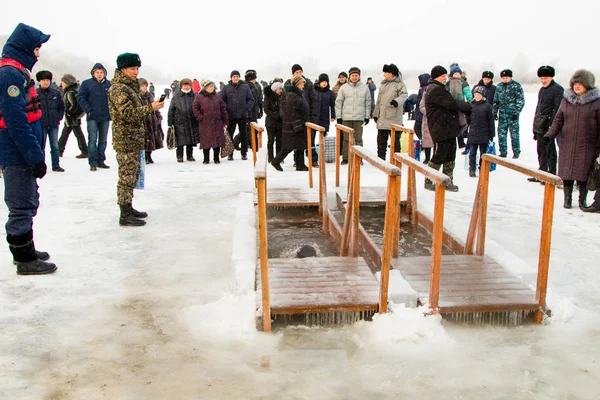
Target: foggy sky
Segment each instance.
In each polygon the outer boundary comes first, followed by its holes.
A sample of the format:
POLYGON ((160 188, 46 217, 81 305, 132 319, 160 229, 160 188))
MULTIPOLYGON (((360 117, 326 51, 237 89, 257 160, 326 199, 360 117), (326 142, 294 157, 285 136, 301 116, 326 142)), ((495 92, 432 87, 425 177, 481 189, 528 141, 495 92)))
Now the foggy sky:
POLYGON ((287 1, 189 1, 184 0, 132 1, 31 0, 26 2, 3 1, 0 36, 9 35, 18 22, 25 22, 53 36, 42 50, 41 61, 60 55, 68 65, 69 54, 94 62, 99 61, 114 67, 117 54, 128 51, 140 53, 143 66, 152 67, 161 79, 180 79, 184 76, 227 81, 231 70, 257 69, 260 79, 270 80, 274 76, 289 77, 291 64, 301 63, 307 77, 316 78, 320 72, 328 72, 333 82, 338 72, 356 65, 378 82, 381 78, 381 64, 394 62, 405 74, 427 72, 437 63, 448 67, 454 60, 475 76, 485 69, 492 69, 498 76, 501 69, 510 68, 515 71, 515 79, 525 81, 536 78, 534 73, 540 65, 551 64, 562 74, 581 68, 597 71, 600 59, 595 45, 598 35, 595 20, 600 10, 598 1, 513 1, 491 2, 479 0, 451 1, 327 1, 323 0, 287 1))

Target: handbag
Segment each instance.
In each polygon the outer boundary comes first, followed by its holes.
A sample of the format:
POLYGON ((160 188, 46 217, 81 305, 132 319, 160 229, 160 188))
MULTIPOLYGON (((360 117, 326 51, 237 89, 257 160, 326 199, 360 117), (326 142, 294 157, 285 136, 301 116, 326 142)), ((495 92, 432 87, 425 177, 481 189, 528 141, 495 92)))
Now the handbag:
POLYGON ((533 131, 536 133, 545 133, 547 132, 549 128, 548 124, 550 119, 548 116, 539 114, 534 115, 533 127, 533 131))
POLYGON ((170 150, 174 150, 177 146, 176 139, 175 130, 174 126, 170 126, 168 127, 167 136, 167 148, 170 150))
POLYGON ((229 156, 233 154, 234 150, 234 145, 226 129, 224 129, 224 133, 225 143, 224 147, 221 150, 221 158, 224 158, 229 156))
MULTIPOLYGON (((491 141, 492 142, 489 142, 487 147, 486 150, 486 154, 489 154, 496 155, 496 149, 495 142, 491 141)), ((490 163, 490 172, 492 172, 496 170, 497 165, 494 163, 490 163)))
POLYGON ((588 176, 586 188, 590 191, 595 191, 600 189, 600 166, 599 159, 600 161, 600 156, 599 154, 595 160, 594 165, 588 176))
POLYGON ((145 179, 145 152, 143 149, 140 153, 140 170, 137 181, 136 182, 134 188, 137 189, 144 189, 145 179))

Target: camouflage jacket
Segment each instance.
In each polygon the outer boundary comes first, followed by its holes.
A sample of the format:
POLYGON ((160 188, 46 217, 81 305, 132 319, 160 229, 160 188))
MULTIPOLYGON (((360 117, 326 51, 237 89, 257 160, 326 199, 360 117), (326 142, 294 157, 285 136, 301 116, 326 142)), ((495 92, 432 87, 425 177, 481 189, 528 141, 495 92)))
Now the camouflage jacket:
POLYGON ((500 110, 500 114, 505 115, 512 115, 519 114, 523 110, 525 103, 523 87, 517 82, 512 80, 508 83, 501 82, 497 85, 493 102, 493 114, 496 115, 500 110))
POLYGON ((116 152, 137 152, 145 149, 145 119, 151 116, 153 111, 150 105, 143 107, 139 92, 139 85, 137 80, 133 80, 124 75, 120 70, 116 69, 108 94, 110 115, 113 122, 112 133, 113 131, 113 147, 116 152))

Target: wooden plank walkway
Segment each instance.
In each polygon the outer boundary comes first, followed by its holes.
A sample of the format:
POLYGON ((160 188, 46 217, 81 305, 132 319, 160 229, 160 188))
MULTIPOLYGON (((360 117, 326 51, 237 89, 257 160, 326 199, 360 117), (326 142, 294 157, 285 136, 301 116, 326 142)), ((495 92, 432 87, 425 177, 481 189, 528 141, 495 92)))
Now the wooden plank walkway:
MULTIPOLYGON (((503 267, 488 256, 464 255, 443 255, 441 261, 441 267, 439 309, 441 313, 474 312, 498 312, 511 311, 538 310, 539 306, 536 300, 536 293, 520 279, 511 274, 503 267)), ((392 259, 392 264, 401 274, 418 294, 421 301, 426 302, 429 297, 429 289, 431 270, 431 257, 403 257, 392 259)))
MULTIPOLYGON (((379 284, 363 258, 347 257, 312 257, 301 259, 269 259, 269 278, 271 313, 276 314, 293 314, 333 312, 378 311, 379 284)), ((256 268, 257 293, 261 293, 260 276, 260 268, 256 268)), ((261 306, 261 298, 257 295, 257 307, 261 306)))
MULTIPOLYGON (((360 187, 360 204, 370 206, 385 206, 386 202, 387 194, 387 186, 377 187, 360 187)), ((347 187, 340 187, 336 189, 336 196, 338 200, 338 203, 347 204, 347 187)))
MULTIPOLYGON (((296 207, 319 206, 319 192, 318 188, 311 189, 293 188, 267 188, 267 207, 296 207)), ((255 189, 254 194, 254 204, 258 205, 257 193, 255 189)))

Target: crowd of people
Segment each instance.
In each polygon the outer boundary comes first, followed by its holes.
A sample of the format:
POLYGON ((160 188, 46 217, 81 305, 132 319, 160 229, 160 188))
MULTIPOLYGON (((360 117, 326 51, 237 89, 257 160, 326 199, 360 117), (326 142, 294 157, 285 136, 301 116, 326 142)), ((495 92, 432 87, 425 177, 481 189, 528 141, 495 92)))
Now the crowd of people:
MULTIPOLYGON (((407 101, 414 107, 415 132, 425 153, 425 163, 447 175, 452 181, 447 190, 457 192, 459 187, 453 181, 456 156, 459 148, 469 155, 469 176, 477 177, 477 155, 485 154, 497 131, 500 157, 507 157, 509 131, 513 159, 521 155, 519 118, 525 103, 523 89, 508 68, 500 72, 502 81, 495 87, 493 71, 484 71, 481 80, 471 88, 459 65, 454 63, 447 69, 439 64, 418 77, 419 93, 410 97, 399 69, 395 64, 385 64, 382 69, 383 79, 378 89, 371 76, 363 83, 361 70, 357 67, 339 73, 335 85, 331 88, 328 74, 322 73, 314 82, 307 78, 299 63, 292 66, 290 79, 274 78, 269 82, 258 81, 257 70, 247 70, 242 81, 240 71, 232 70, 228 84, 220 82, 218 92, 214 81, 185 78, 174 82, 157 101, 153 83, 138 77, 141 60, 138 54, 124 53, 118 56, 113 78, 109 81, 105 67, 98 62, 91 68, 91 77, 81 83, 71 74, 62 75, 60 88, 54 87, 52 71, 38 71, 35 77, 39 85, 39 94, 30 72, 37 61, 42 46, 51 37, 30 26, 19 24, 5 43, 0 64, 0 163, 5 185, 5 201, 10 212, 6 227, 7 239, 19 274, 42 274, 56 271, 55 264, 48 262, 49 254, 34 249, 32 224, 39 205, 36 180, 46 175, 45 150, 46 142, 50 143, 52 171, 65 172, 60 164, 70 132, 75 133, 80 153, 77 158, 88 160, 90 172, 110 168, 106 163, 107 135, 112 121, 113 145, 118 166, 117 201, 120 208, 119 225, 143 226, 147 213, 132 208, 133 192, 143 162, 153 164, 152 152, 165 146, 161 110, 165 99, 172 95, 167 115, 167 124, 174 132, 177 162, 193 161, 195 145, 203 150, 203 163, 218 162, 227 136, 239 146, 242 160, 247 160, 250 133, 249 124, 266 117, 268 160, 280 172, 285 159, 293 151, 296 171, 307 171, 305 152, 313 150, 313 166, 318 167, 318 154, 307 145, 305 122, 314 122, 329 131, 330 123, 336 122, 354 129, 354 144, 363 145, 363 128, 373 120, 377 128, 377 155, 385 160, 392 124, 402 125, 407 101), (87 144, 80 122, 86 116, 87 144), (64 118, 64 127, 59 139, 57 130, 64 118)), ((576 71, 566 91, 554 81, 555 71, 552 66, 541 66, 537 72, 541 83, 532 131, 536 141, 540 170, 560 176, 564 183, 564 208, 571 208, 573 188, 577 182, 580 209, 586 212, 600 212, 600 191, 596 191, 594 204, 586 204, 590 174, 600 162, 600 90, 596 88, 594 74, 585 70, 576 71)), ((348 163, 348 133, 340 136, 342 164, 348 163)), ((434 183, 426 178, 425 189, 435 190, 434 183)), ((394 147, 400 152, 400 135, 394 147)))

